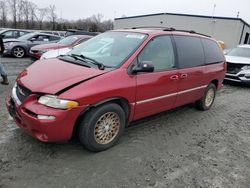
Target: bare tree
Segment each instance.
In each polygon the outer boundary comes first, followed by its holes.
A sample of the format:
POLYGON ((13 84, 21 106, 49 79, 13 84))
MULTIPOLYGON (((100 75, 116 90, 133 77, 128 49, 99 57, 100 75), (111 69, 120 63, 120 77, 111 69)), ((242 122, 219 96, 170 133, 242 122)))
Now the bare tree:
POLYGON ((28 2, 29 11, 30 17, 29 15, 30 19, 30 27, 33 28, 35 27, 36 13, 37 9, 38 9, 36 4, 32 2, 28 2))
POLYGON ((39 29, 42 29, 43 27, 43 23, 44 19, 46 16, 48 9, 46 8, 41 8, 37 9, 37 11, 35 15, 35 17, 39 25, 39 29))
POLYGON ((1 0, 0 3, 0 17, 1 25, 2 27, 6 27, 7 23, 7 14, 8 8, 6 2, 7 1, 1 0))
POLYGON ((57 17, 56 10, 56 6, 54 5, 50 5, 48 8, 49 13, 48 16, 49 19, 52 24, 52 29, 55 30, 56 26, 56 21, 57 17))
POLYGON ((20 29, 22 27, 22 23, 24 14, 24 8, 23 10, 24 6, 24 1, 22 0, 18 0, 17 3, 17 22, 20 29))
POLYGON ((104 16, 102 14, 98 13, 99 14, 93 15, 90 17, 91 21, 97 24, 101 23, 101 21, 104 16))
POLYGON ((30 13, 29 4, 28 0, 24 0, 23 3, 23 13, 25 25, 25 28, 29 28, 30 26, 30 13))
POLYGON ((13 23, 13 27, 16 28, 17 28, 17 14, 18 0, 8 0, 10 10, 12 18, 13 23))

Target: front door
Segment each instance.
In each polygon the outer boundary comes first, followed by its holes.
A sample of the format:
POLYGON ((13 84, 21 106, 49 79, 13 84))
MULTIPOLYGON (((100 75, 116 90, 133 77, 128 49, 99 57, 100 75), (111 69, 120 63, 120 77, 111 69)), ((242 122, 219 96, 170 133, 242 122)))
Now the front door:
POLYGON ((178 75, 177 77, 178 70, 176 70, 175 57, 173 48, 171 38, 170 36, 161 36, 152 39, 145 47, 138 56, 137 63, 144 62, 151 62, 154 67, 154 72, 150 73, 138 73, 136 76, 137 85, 136 94, 136 105, 135 109, 134 120, 142 118, 146 116, 161 112, 172 108, 175 102, 177 94, 178 84, 178 75))

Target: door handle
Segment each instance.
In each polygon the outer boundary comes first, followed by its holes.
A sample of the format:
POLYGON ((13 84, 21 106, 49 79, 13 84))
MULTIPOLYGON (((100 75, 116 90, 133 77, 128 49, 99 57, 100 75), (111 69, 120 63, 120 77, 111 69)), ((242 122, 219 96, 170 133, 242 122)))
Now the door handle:
POLYGON ((182 79, 186 79, 188 76, 188 74, 181 74, 180 77, 182 79))
POLYGON ((177 80, 179 79, 179 76, 178 75, 174 75, 170 77, 170 80, 174 80, 172 81, 177 80))

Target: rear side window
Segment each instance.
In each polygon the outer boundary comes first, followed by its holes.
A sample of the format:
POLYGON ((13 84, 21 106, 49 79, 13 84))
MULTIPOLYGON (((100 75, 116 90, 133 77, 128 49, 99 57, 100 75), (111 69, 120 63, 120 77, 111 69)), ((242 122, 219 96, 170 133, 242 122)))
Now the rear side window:
POLYGON ((60 38, 61 37, 54 36, 50 36, 49 39, 51 41, 59 40, 60 38))
POLYGON ((224 59, 223 53, 222 52, 218 44, 214 41, 207 39, 202 39, 201 38, 204 49, 205 57, 205 64, 210 64, 219 63, 223 61, 224 59))
POLYGON ((178 59, 180 69, 181 68, 188 68, 193 67, 200 66, 204 65, 204 56, 203 47, 201 41, 201 39, 196 37, 182 36, 174 36, 174 39, 176 44, 178 59))

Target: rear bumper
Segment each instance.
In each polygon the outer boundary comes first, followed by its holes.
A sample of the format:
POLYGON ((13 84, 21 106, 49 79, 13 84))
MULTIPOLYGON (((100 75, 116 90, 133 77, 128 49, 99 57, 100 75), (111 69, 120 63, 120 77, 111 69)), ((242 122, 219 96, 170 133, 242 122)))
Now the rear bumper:
POLYGON ((22 129, 28 134, 37 139, 43 142, 61 142, 69 140, 71 137, 73 132, 74 126, 79 115, 87 106, 83 106, 67 110, 60 110, 46 107, 38 103, 37 102, 37 97, 32 95, 26 99, 21 105, 17 105, 11 97, 6 97, 6 105, 8 110, 10 114, 13 118, 18 126, 22 129), (53 120, 41 120, 37 118, 37 115, 42 115, 53 116, 56 118, 53 120))

